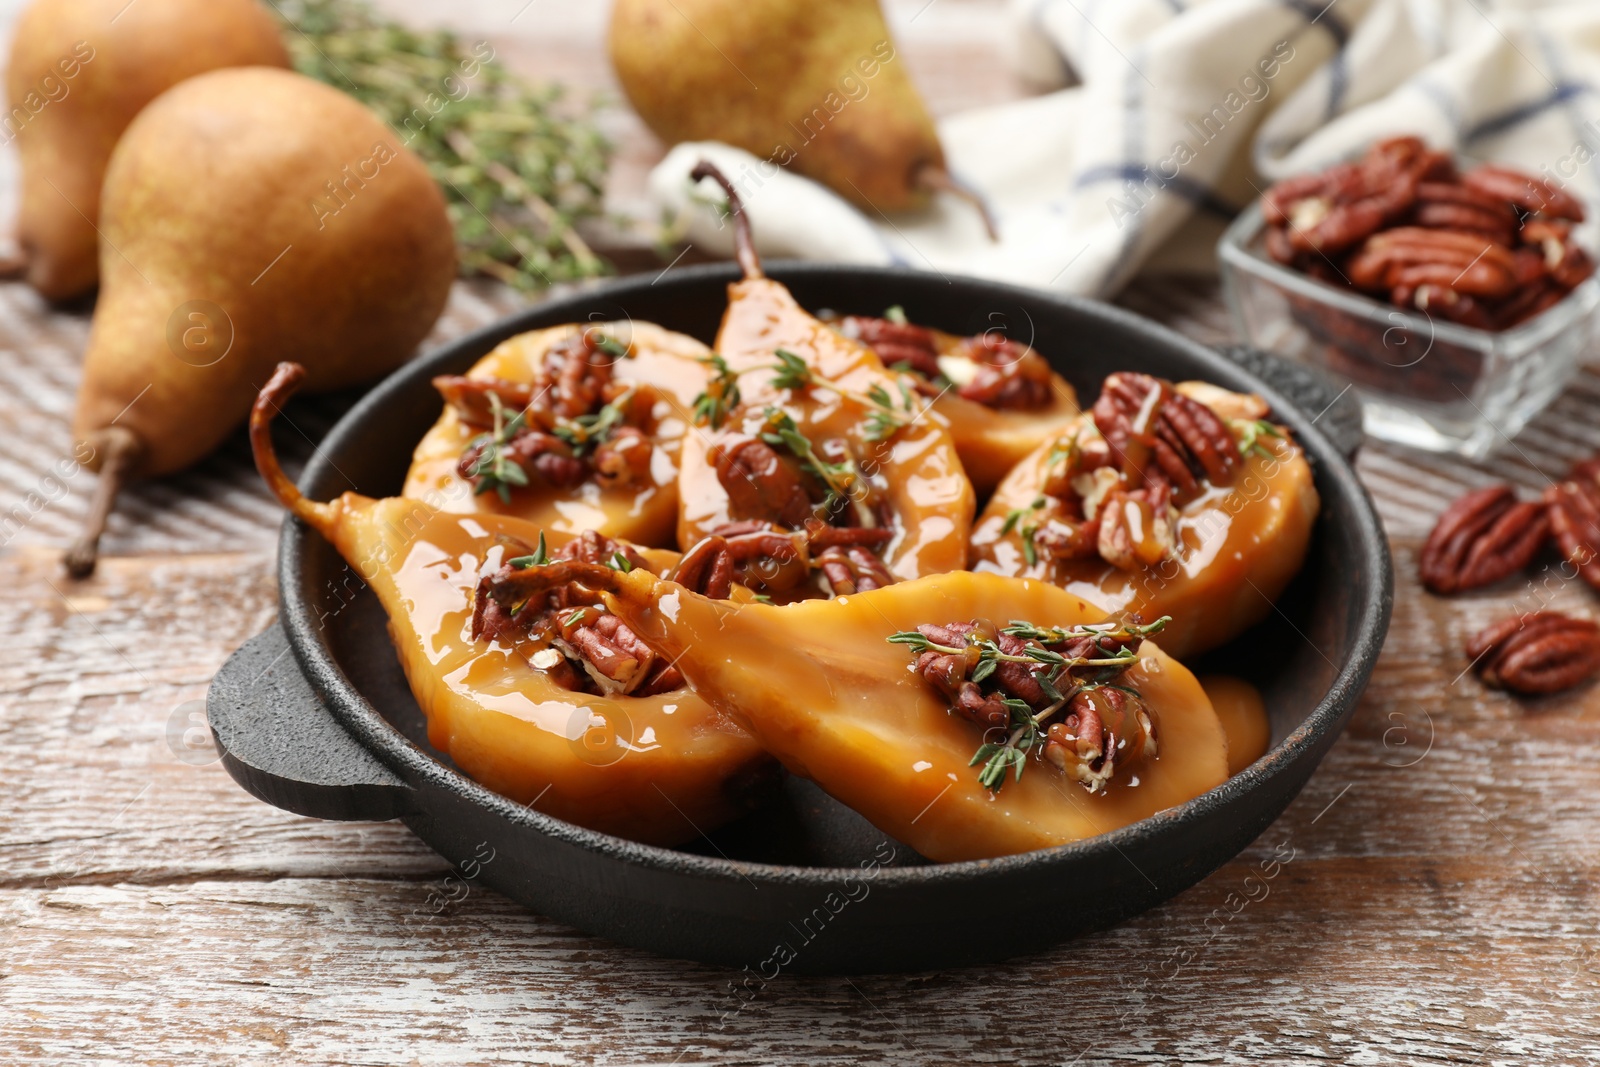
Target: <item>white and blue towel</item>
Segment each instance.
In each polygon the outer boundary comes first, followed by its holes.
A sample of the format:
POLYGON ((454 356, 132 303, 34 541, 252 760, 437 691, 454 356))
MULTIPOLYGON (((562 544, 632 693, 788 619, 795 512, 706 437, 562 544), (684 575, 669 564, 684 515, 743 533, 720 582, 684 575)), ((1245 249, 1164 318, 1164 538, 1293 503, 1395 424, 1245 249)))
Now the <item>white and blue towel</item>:
POLYGON ((1221 226, 1272 181, 1350 156, 1381 136, 1411 132, 1468 157, 1513 164, 1562 182, 1600 212, 1600 0, 1506 3, 1472 0, 1019 0, 1015 9, 1025 40, 1019 57, 1029 78, 1069 86, 1034 98, 951 116, 939 126, 951 170, 985 197, 999 221, 1001 241, 992 243, 969 205, 947 197, 926 213, 891 216, 858 210, 816 183, 726 145, 678 145, 651 174, 651 196, 680 220, 686 239, 711 250, 732 251, 711 186, 691 191, 686 173, 707 155, 739 182, 762 254, 870 264, 898 263, 929 270, 976 275, 1071 293, 1109 296, 1145 265, 1208 270, 1221 226))

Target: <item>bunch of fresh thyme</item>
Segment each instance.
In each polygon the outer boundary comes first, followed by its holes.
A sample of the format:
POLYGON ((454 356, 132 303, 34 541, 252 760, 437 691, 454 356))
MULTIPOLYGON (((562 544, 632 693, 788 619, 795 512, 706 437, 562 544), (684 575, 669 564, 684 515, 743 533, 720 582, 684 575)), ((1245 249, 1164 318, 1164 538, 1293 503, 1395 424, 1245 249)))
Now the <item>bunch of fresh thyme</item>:
POLYGON ((378 15, 362 0, 275 0, 274 7, 288 27, 284 37, 298 71, 346 92, 376 112, 426 162, 445 195, 455 228, 462 274, 488 274, 524 291, 607 273, 611 268, 579 237, 574 224, 602 213, 602 188, 612 150, 584 109, 562 108, 560 88, 530 86, 493 59, 493 49, 484 42, 470 48, 448 30, 414 31, 378 15))

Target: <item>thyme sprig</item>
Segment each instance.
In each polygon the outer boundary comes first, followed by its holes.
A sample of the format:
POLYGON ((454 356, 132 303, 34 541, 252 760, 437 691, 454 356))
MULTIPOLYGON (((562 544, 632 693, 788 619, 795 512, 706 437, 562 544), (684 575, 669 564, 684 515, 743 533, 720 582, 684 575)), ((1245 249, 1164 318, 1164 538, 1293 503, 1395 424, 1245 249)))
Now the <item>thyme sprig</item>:
POLYGON ((475 482, 475 495, 494 490, 504 503, 510 504, 512 487, 526 487, 529 483, 527 474, 516 460, 508 455, 508 447, 526 423, 526 411, 518 411, 511 419, 506 418, 506 408, 496 393, 487 393, 494 423, 491 432, 475 437, 467 447, 482 449, 468 474, 475 482))
MULTIPOLYGON (((1008 510, 1000 531, 1001 536, 1009 535, 1023 519, 1045 506, 1049 499, 1041 493, 1026 507, 1019 507, 1008 510)), ((1037 565, 1038 555, 1035 539, 1039 524, 1035 522, 1023 524, 1019 532, 1023 555, 1028 566, 1037 565)))
POLYGON ((1245 455, 1254 454, 1269 459, 1275 458, 1275 453, 1262 442, 1263 437, 1284 439, 1284 434, 1276 426, 1265 420, 1233 420, 1234 429, 1238 435, 1240 452, 1245 455))
POLYGON ((577 232, 576 223, 602 216, 604 183, 613 148, 594 125, 592 105, 572 106, 557 86, 531 86, 498 62, 488 42, 467 43, 446 30, 415 30, 376 13, 361 0, 277 0, 272 5, 292 31, 283 35, 298 71, 353 96, 378 114, 395 132, 397 140, 421 155, 446 198, 464 275, 487 274, 525 292, 556 283, 612 273, 577 232))
POLYGON ((607 440, 617 428, 625 424, 627 407, 634 394, 634 390, 629 388, 615 399, 601 407, 598 411, 571 419, 558 420, 550 432, 572 447, 575 458, 581 458, 591 450, 607 440))
POLYGON ((714 353, 700 361, 710 366, 713 372, 706 389, 697 396, 694 403, 693 417, 696 425, 709 425, 712 430, 719 430, 731 412, 742 401, 737 374, 720 354, 714 353))
POLYGON ((864 436, 867 441, 874 442, 886 440, 911 421, 913 404, 911 391, 904 380, 898 380, 897 384, 900 395, 900 404, 898 410, 894 400, 882 385, 874 384, 869 390, 867 396, 875 406, 866 419, 864 436))
POLYGON ((507 565, 517 570, 547 565, 550 560, 547 549, 545 534, 541 529, 536 549, 533 554, 513 558, 506 561, 507 565))
POLYGON ((780 409, 769 406, 764 411, 766 429, 760 434, 762 441, 775 448, 786 448, 799 462, 802 470, 822 482, 826 491, 822 509, 830 510, 841 500, 848 499, 856 481, 856 470, 852 461, 830 462, 819 455, 811 442, 800 430, 792 416, 780 409))

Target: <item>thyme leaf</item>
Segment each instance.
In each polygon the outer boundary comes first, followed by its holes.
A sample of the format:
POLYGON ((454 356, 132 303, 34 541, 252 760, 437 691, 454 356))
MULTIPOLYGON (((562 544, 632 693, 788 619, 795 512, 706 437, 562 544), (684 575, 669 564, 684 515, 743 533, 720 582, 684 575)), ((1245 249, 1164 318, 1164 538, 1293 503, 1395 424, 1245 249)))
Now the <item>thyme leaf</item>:
POLYGON ((543 566, 549 563, 550 558, 548 554, 545 535, 541 529, 536 549, 533 554, 514 558, 507 560, 507 565, 515 569, 525 569, 531 567, 543 566))
POLYGON ((694 421, 698 425, 709 425, 712 430, 719 430, 733 409, 739 405, 741 397, 737 374, 720 354, 714 353, 701 361, 712 367, 713 374, 706 389, 696 397, 693 412, 694 421))
POLYGON ((482 449, 467 476, 475 482, 474 494, 495 491, 504 503, 510 503, 512 488, 528 486, 528 476, 518 462, 508 454, 508 447, 526 424, 526 412, 520 411, 507 421, 505 416, 506 410, 497 393, 491 392, 487 394, 490 403, 493 421, 492 432, 474 437, 468 447, 482 449))

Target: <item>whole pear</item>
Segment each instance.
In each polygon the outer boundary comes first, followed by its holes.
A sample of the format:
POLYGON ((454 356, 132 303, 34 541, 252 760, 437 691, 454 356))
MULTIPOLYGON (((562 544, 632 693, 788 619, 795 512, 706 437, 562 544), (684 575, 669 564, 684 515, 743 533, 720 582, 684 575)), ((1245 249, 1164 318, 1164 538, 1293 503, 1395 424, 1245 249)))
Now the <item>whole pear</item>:
POLYGON ((279 360, 292 357, 306 366, 308 388, 337 388, 380 376, 406 360, 442 311, 455 271, 453 234, 443 197, 425 167, 373 113, 347 95, 301 75, 272 68, 233 68, 190 78, 156 99, 131 124, 107 166, 102 209, 101 291, 93 320, 74 422, 74 434, 93 449, 101 481, 85 538, 67 555, 69 572, 92 572, 96 542, 122 479, 171 473, 204 457, 247 417, 255 394, 279 360))
POLYGON ((951 182, 934 123, 896 50, 877 0, 615 0, 608 44, 614 69, 632 105, 652 131, 669 144, 699 140, 717 140, 805 174, 867 210, 887 212, 924 207, 933 190, 944 189, 971 197, 951 182))
POLYGON ((16 144, 20 161, 20 206, 16 234, 27 281, 49 300, 63 300, 90 290, 97 279, 97 223, 104 168, 122 132, 148 102, 182 80, 214 69, 250 65, 289 66, 274 18, 255 0, 35 0, 17 22, 6 76, 9 110, 0 121, 0 142, 16 144))

